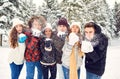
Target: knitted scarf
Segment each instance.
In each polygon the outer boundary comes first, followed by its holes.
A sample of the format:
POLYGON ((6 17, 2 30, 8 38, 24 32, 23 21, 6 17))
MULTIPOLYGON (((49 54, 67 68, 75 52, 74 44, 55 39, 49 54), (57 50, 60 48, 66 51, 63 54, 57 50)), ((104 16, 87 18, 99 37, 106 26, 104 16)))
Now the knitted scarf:
MULTIPOLYGON (((73 46, 71 55, 70 56, 70 71, 69 75, 70 79, 78 79, 77 66, 77 62, 75 56, 75 51, 74 53, 75 47, 76 46, 73 46)), ((80 48, 78 51, 79 51, 79 56, 81 57, 85 55, 83 54, 85 53, 81 52, 80 48)))

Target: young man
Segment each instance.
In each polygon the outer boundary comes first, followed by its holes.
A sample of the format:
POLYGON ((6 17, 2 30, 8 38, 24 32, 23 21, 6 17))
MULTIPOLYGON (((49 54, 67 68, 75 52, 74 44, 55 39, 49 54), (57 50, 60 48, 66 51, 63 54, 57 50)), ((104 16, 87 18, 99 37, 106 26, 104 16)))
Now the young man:
POLYGON ((34 79, 35 66, 36 68, 37 66, 37 73, 38 71, 37 79, 42 79, 42 73, 40 61, 41 54, 39 48, 39 41, 42 39, 40 37, 42 28, 44 27, 46 21, 45 21, 44 17, 41 16, 37 17, 39 16, 34 16, 29 20, 28 24, 29 26, 29 30, 26 30, 25 34, 27 35, 26 44, 25 58, 26 62, 26 70, 27 76, 26 74, 26 79, 34 79))
POLYGON ((103 74, 105 69, 106 59, 106 55, 108 44, 108 39, 101 31, 100 25, 99 27, 97 24, 96 24, 92 22, 90 22, 86 24, 84 28, 84 32, 85 36, 84 37, 84 41, 82 41, 82 45, 85 45, 83 46, 82 46, 82 50, 85 54, 86 55, 85 60, 86 75, 86 79, 101 79, 101 77, 103 74))

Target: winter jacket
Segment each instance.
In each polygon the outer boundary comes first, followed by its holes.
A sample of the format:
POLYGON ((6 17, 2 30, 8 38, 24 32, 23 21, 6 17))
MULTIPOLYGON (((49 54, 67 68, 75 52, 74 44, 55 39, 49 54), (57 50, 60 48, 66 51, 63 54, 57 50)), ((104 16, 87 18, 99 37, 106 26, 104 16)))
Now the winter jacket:
POLYGON ((92 43, 94 51, 93 49, 93 52, 86 53, 85 64, 86 69, 87 71, 95 74, 101 76, 103 75, 105 69, 106 59, 106 55, 108 43, 108 38, 102 33, 101 32, 101 28, 100 27, 96 25, 95 28, 96 32, 95 30, 95 34, 93 38, 90 42, 92 43))
POLYGON ((56 62, 56 57, 57 51, 54 45, 53 40, 49 41, 46 42, 45 40, 46 38, 45 37, 41 39, 43 40, 40 41, 40 47, 41 55, 41 59, 40 60, 41 64, 46 65, 54 65, 56 62), (46 49, 47 47, 51 49, 52 50, 48 51, 46 49))
POLYGON ((25 47, 25 43, 18 43, 18 47, 14 48, 10 48, 10 51, 8 57, 8 62, 11 64, 13 61, 16 65, 20 65, 24 63, 24 57, 25 47))
POLYGON ((32 32, 28 30, 29 31, 23 32, 27 35, 26 44, 25 56, 25 60, 29 62, 29 61, 33 62, 38 61, 40 61, 40 58, 41 54, 40 56, 39 42, 41 40, 40 36, 39 38, 32 35, 32 32))
MULTIPOLYGON (((70 54, 71 56, 73 46, 68 44, 68 41, 66 40, 62 50, 63 51, 62 60, 62 65, 67 68, 69 69, 70 63, 70 54)), ((78 53, 81 51, 78 50, 78 46, 76 45, 75 44, 74 51, 77 64, 77 69, 79 69, 82 64, 82 57, 80 57, 78 53)))
POLYGON ((62 55, 63 51, 62 53, 62 48, 64 44, 64 40, 61 38, 57 36, 57 32, 53 32, 53 34, 51 38, 53 39, 53 41, 54 45, 58 52, 56 55, 56 62, 60 64, 63 63, 61 61, 62 55))

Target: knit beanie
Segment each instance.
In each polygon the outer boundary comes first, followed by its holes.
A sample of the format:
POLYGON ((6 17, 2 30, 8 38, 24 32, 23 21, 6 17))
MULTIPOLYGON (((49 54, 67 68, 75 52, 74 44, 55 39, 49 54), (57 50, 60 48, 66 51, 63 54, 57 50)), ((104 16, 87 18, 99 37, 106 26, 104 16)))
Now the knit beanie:
POLYGON ((58 24, 59 25, 63 25, 67 27, 69 26, 68 22, 67 22, 66 18, 63 17, 59 19, 58 24))
POLYGON ((46 23, 46 25, 44 29, 42 30, 46 31, 44 30, 48 28, 52 30, 52 27, 50 23, 46 23))
POLYGON ((18 18, 15 18, 11 21, 13 21, 13 26, 12 24, 13 29, 16 25, 20 24, 24 26, 24 22, 18 18))
POLYGON ((79 22, 72 22, 72 24, 70 26, 71 29, 73 25, 75 25, 79 27, 81 30, 81 23, 79 22))

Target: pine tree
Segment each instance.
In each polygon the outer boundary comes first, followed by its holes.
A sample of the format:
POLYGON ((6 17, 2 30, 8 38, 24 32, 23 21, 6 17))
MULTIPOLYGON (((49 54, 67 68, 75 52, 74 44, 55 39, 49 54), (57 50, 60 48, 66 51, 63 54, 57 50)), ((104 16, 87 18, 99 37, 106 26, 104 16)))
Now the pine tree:
POLYGON ((120 3, 115 2, 114 10, 113 11, 114 13, 115 25, 117 29, 116 33, 118 34, 119 31, 120 33, 120 3))
POLYGON ((69 0, 71 1, 64 0, 61 4, 61 10, 68 19, 69 22, 73 21, 71 20, 80 21, 83 25, 87 22, 93 21, 100 25, 103 30, 104 33, 108 35, 109 38, 110 36, 110 38, 115 36, 116 27, 114 26, 114 22, 113 15, 108 6, 108 5, 105 0, 69 0))
MULTIPOLYGON (((42 15, 46 18, 47 22, 50 22, 51 23, 53 28, 55 29, 57 25, 55 24, 57 24, 56 21, 58 19, 59 15, 61 12, 59 9, 59 5, 57 1, 58 0, 45 0, 46 4, 47 5, 43 5, 40 10, 43 12, 41 12, 41 16, 42 15), (41 10, 41 9, 42 9, 43 10, 41 10)), ((39 8, 40 8, 40 7, 39 6, 39 8)))
POLYGON ((0 21, 0 26, 1 25, 5 25, 1 27, 5 28, 10 28, 11 26, 12 19, 18 17, 22 20, 27 23, 28 19, 29 18, 33 15, 35 14, 36 8, 35 4, 32 3, 32 0, 2 0, 0 3, 0 20, 4 17, 3 16, 7 18, 7 22, 6 20, 4 21, 5 20, 0 21))

